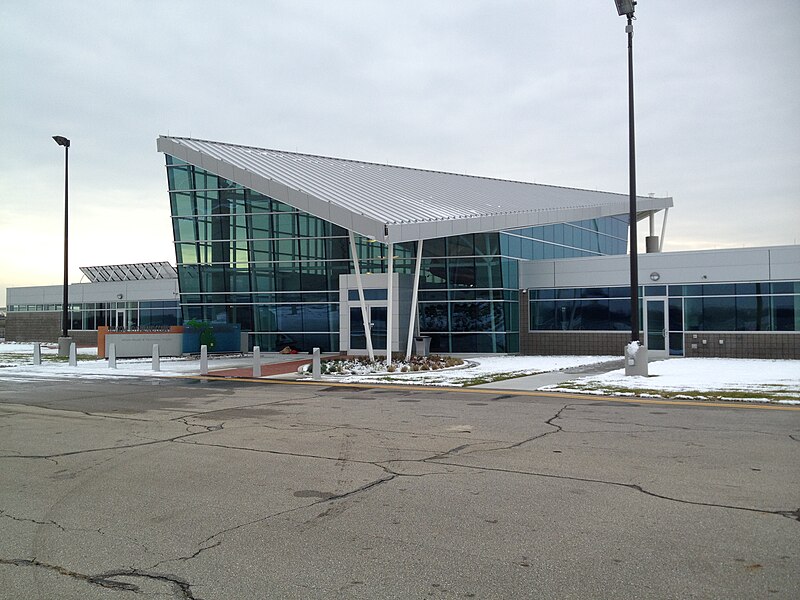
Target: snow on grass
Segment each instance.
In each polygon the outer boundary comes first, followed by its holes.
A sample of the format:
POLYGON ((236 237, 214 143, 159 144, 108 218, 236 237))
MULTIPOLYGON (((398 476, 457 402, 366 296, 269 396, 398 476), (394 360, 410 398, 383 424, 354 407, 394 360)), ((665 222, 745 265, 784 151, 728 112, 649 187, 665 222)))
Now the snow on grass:
POLYGON ((650 362, 648 377, 626 376, 623 369, 615 370, 608 373, 588 376, 543 388, 552 391, 584 392, 605 395, 636 395, 642 397, 657 397, 762 401, 771 401, 800 405, 800 361, 794 360, 732 359, 706 358, 683 358, 650 362))
POLYGON ((362 375, 325 376, 325 380, 346 383, 366 383, 387 382, 414 385, 429 385, 459 387, 530 375, 605 362, 620 358, 612 356, 498 356, 469 357, 465 362, 465 366, 433 371, 421 371, 402 373, 397 372, 362 375))
MULTIPOLYGON (((610 396, 653 398, 735 400, 800 404, 800 360, 719 359, 713 358, 681 358, 650 362, 649 377, 626 376, 623 369, 573 379, 559 384, 539 387, 532 380, 520 380, 520 389, 572 392, 610 396)), ((166 377, 199 374, 200 368, 198 357, 160 358, 160 372, 152 371, 151 358, 117 359, 117 369, 109 369, 107 360, 96 359, 96 348, 78 348, 79 358, 77 367, 71 367, 63 357, 57 357, 57 344, 42 345, 43 362, 40 366, 32 366, 33 344, 0 343, 0 378, 34 381, 46 378, 69 378, 166 377)), ((323 376, 323 380, 347 383, 384 383, 460 387, 591 365, 621 359, 617 356, 493 356, 467 357, 465 366, 434 371, 400 372, 365 375, 323 376)), ((252 365, 252 357, 209 357, 209 369, 247 368, 252 365)), ((263 357, 263 364, 277 360, 263 357)))
MULTIPOLYGON (((42 356, 42 365, 33 365, 33 343, 24 343, 2 342, 0 346, 0 380, 5 379, 36 381, 43 379, 81 378, 86 379, 103 379, 125 377, 169 377, 198 374, 200 370, 199 360, 195 357, 160 357, 160 372, 152 371, 152 358, 118 358, 116 362, 117 369, 110 369, 107 359, 97 359, 97 349, 93 347, 87 348, 77 348, 77 366, 70 366, 66 357, 58 357, 58 344, 40 344, 42 356)), ((241 358, 219 357, 209 357, 209 369, 223 369, 241 366, 241 358)))

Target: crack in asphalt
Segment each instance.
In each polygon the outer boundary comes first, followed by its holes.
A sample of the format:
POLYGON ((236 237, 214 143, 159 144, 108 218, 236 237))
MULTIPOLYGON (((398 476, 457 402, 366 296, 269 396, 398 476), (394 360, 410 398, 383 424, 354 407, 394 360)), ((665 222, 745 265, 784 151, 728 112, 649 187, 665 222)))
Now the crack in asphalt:
POLYGON ((265 406, 273 406, 288 402, 295 402, 299 400, 311 400, 317 398, 319 394, 310 394, 312 395, 298 397, 294 397, 286 399, 254 404, 249 404, 241 406, 227 407, 205 411, 201 411, 185 414, 181 416, 170 419, 170 421, 179 421, 186 418, 195 418, 213 414, 217 412, 232 411, 240 409, 250 409, 265 406))
POLYGON ((549 435, 555 434, 563 431, 562 427, 554 423, 555 420, 560 418, 562 413, 568 408, 576 404, 566 404, 552 417, 546 420, 544 423, 554 428, 554 430, 541 433, 512 444, 503 447, 484 449, 476 449, 475 452, 490 452, 502 450, 508 450, 520 447, 533 441, 541 439, 549 435))
POLYGON ((125 577, 130 578, 142 578, 167 583, 172 587, 173 596, 180 600, 203 600, 193 594, 190 583, 174 575, 149 572, 133 568, 112 570, 96 575, 90 575, 74 571, 60 566, 47 563, 35 559, 6 559, 0 558, 0 564, 21 567, 33 567, 46 569, 65 576, 97 586, 118 591, 127 591, 137 593, 141 592, 141 588, 135 584, 122 581, 115 581, 115 578, 125 577))
MULTIPOLYGON (((45 568, 98 586, 125 591, 139 592, 140 588, 134 584, 113 580, 120 577, 142 578, 169 583, 176 598, 187 600, 200 600, 192 595, 191 584, 175 576, 154 572, 160 565, 171 562, 192 560, 223 544, 222 536, 281 516, 353 497, 401 477, 417 477, 449 475, 454 473, 433 472, 412 474, 399 472, 391 468, 392 463, 412 463, 446 466, 481 472, 493 472, 573 481, 621 487, 655 498, 682 504, 774 515, 800 522, 800 510, 770 510, 681 499, 652 492, 635 483, 631 483, 475 465, 466 465, 450 460, 457 456, 516 449, 550 435, 565 431, 557 422, 565 410, 578 404, 566 404, 544 423, 553 429, 501 447, 485 448, 487 444, 503 443, 501 440, 474 440, 424 458, 415 459, 378 461, 361 460, 342 456, 337 457, 243 447, 188 439, 196 436, 223 430, 224 423, 209 425, 190 423, 190 419, 201 418, 219 412, 280 404, 299 399, 293 398, 238 407, 229 407, 203 412, 193 413, 171 419, 185 424, 187 433, 169 438, 138 443, 44 455, 13 455, 0 458, 24 458, 52 460, 56 457, 60 457, 170 443, 190 444, 251 452, 373 466, 383 471, 384 475, 351 490, 323 497, 310 503, 261 516, 215 532, 196 545, 196 550, 191 554, 161 561, 144 570, 132 568, 110 571, 97 575, 86 575, 33 559, 0 559, 0 564, 45 568), (199 427, 202 431, 190 431, 199 427)), ((421 435, 406 431, 396 431, 347 425, 329 425, 305 423, 309 427, 323 427, 320 431, 341 429, 363 431, 374 433, 393 433, 405 435, 421 435)), ((41 525, 51 525, 67 532, 64 527, 53 521, 39 521, 15 517, 0 509, 0 516, 41 525)), ((437 438, 450 438, 450 435, 427 434, 437 438)), ((315 518, 321 518, 331 513, 329 508, 315 518)), ((790 439, 800 441, 797 436, 789 434, 790 439)), ((319 398, 321 394, 314 394, 309 399, 319 398)), ((614 422, 597 419, 588 419, 609 423, 614 422)), ((82 413, 94 417, 103 417, 87 413, 82 413)), ((677 429, 689 429, 682 427, 667 427, 677 429)), ((264 424, 266 428, 278 429, 264 424)))
POLYGON ((386 468, 376 464, 391 476, 380 478, 367 483, 359 487, 349 491, 322 498, 314 502, 269 514, 248 521, 216 532, 202 541, 198 544, 199 548, 190 556, 164 560, 157 563, 152 568, 165 563, 176 561, 185 561, 193 559, 200 555, 204 552, 220 545, 222 542, 222 539, 209 546, 203 545, 218 537, 231 532, 287 514, 307 509, 322 504, 344 499, 363 492, 388 482, 401 475, 400 474, 392 473, 386 468))
MULTIPOLYGON (((743 511, 756 513, 777 515, 794 520, 800 521, 800 508, 793 511, 785 510, 772 510, 688 500, 668 496, 650 491, 637 484, 572 476, 552 474, 484 466, 468 465, 438 460, 431 464, 440 464, 473 470, 515 474, 556 479, 608 485, 631 489, 651 497, 684 504, 743 511)), ((427 462, 431 459, 423 459, 422 462, 427 462)), ((420 462, 418 461, 406 461, 410 462, 420 462)))
POLYGON ((0 509, 0 517, 4 517, 20 522, 28 522, 44 526, 54 526, 63 531, 67 531, 67 529, 61 525, 52 520, 48 521, 40 521, 33 519, 18 517, 9 514, 4 510, 0 509))
MULTIPOLYGON (((726 433, 740 433, 761 435, 774 436, 783 436, 784 432, 769 432, 754 430, 733 429, 708 427, 694 427, 674 425, 661 425, 657 423, 639 423, 634 421, 628 422, 587 417, 579 417, 584 420, 614 425, 632 426, 641 427, 652 427, 658 430, 664 429, 668 430, 672 429, 699 432, 726 433)), ((594 433, 599 431, 591 430, 584 431, 569 431, 576 433, 594 433)))
POLYGON ((52 460, 57 463, 53 458, 72 456, 107 451, 119 450, 135 448, 158 444, 163 444, 178 441, 191 437, 208 433, 222 429, 221 424, 211 426, 201 425, 192 425, 186 424, 187 428, 194 427, 202 427, 204 431, 191 432, 168 438, 129 444, 124 444, 113 446, 94 448, 44 455, 0 455, 0 459, 41 459, 52 460))

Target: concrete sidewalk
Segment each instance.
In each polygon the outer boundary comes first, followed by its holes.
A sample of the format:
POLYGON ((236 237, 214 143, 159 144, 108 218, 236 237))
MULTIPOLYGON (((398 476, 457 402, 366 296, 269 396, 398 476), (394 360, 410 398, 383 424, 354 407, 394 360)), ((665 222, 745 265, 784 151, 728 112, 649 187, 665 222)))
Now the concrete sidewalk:
MULTIPOLYGON (((554 385, 588 375, 607 372, 623 368, 625 362, 621 359, 569 368, 561 370, 520 377, 472 386, 473 388, 521 391, 534 391, 548 385, 554 385)), ((275 353, 261 354, 260 377, 266 378, 293 379, 297 378, 299 368, 312 362, 310 355, 304 354, 284 355, 275 353)), ((237 365, 228 365, 223 369, 210 369, 208 376, 226 378, 253 378, 253 358, 251 353, 235 361, 237 365)), ((327 353, 322 355, 323 360, 341 357, 338 353, 327 353)), ((381 381, 383 385, 391 382, 381 381)))
MULTIPOLYGON (((311 364, 313 358, 308 354, 298 354, 262 353, 260 363, 260 374, 256 377, 275 377, 296 374, 301 366, 311 364)), ((253 367, 253 354, 248 354, 235 361, 236 366, 228 366, 223 369, 210 369, 208 375, 213 377, 230 378, 254 378, 253 367)), ((338 353, 326 353, 321 355, 323 360, 339 356, 338 353)))
POLYGON ((567 381, 590 375, 602 373, 624 368, 624 358, 616 360, 560 370, 510 379, 472 386, 470 387, 477 388, 522 391, 533 391, 549 385, 555 385, 567 381))

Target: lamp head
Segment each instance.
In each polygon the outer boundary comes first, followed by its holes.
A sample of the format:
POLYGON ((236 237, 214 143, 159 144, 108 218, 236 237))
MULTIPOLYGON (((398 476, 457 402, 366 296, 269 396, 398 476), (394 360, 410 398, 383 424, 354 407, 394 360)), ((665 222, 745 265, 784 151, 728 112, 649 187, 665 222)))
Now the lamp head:
POLYGON ((622 16, 632 16, 634 12, 634 8, 636 4, 636 0, 615 0, 616 7, 619 15, 622 16))
POLYGON ((53 138, 58 145, 66 147, 70 147, 70 140, 65 137, 61 136, 53 136, 53 138))

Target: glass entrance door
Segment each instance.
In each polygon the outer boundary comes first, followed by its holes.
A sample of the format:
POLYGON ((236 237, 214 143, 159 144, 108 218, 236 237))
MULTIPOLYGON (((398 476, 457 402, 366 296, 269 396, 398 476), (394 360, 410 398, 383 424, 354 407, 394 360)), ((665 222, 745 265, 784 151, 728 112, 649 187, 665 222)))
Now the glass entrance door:
MULTIPOLYGON (((370 323, 373 349, 378 353, 385 351, 387 339, 387 307, 383 306, 370 306, 368 310, 370 317, 370 323)), ((364 350, 367 348, 365 330, 362 315, 361 308, 350 307, 350 350, 364 350)))
POLYGON ((387 338, 387 307, 371 306, 370 311, 372 338, 373 347, 377 353, 384 353, 386 348, 387 338))
POLYGON ((648 351, 649 357, 661 357, 666 358, 667 354, 667 333, 668 329, 666 305, 666 300, 662 298, 657 299, 647 299, 646 304, 644 328, 645 330, 645 340, 648 351))

